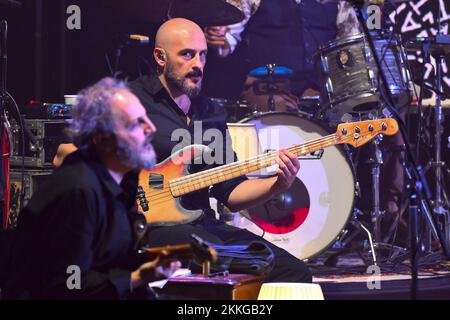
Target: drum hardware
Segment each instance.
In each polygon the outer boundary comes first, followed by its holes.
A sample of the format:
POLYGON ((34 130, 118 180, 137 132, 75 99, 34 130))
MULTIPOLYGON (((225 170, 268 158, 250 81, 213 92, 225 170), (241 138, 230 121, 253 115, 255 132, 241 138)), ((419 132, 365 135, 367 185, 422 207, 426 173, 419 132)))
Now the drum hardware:
MULTIPOLYGON (((414 40, 407 43, 408 50, 421 50, 423 55, 423 65, 429 62, 431 54, 436 60, 436 84, 435 88, 430 88, 435 94, 434 142, 434 158, 428 162, 422 172, 420 166, 416 166, 422 179, 422 188, 424 191, 426 199, 431 199, 432 211, 439 221, 440 228, 436 229, 430 216, 430 208, 422 204, 422 210, 426 215, 428 222, 426 230, 425 242, 418 245, 423 251, 429 253, 433 249, 430 244, 432 235, 435 239, 439 239, 439 231, 444 230, 445 243, 444 247, 450 247, 450 222, 448 193, 445 189, 445 180, 444 173, 448 173, 448 168, 445 163, 441 159, 441 148, 443 129, 443 121, 444 119, 442 101, 445 100, 442 83, 442 72, 444 57, 450 50, 450 35, 442 35, 438 33, 436 36, 423 38, 419 37, 414 40), (435 184, 434 193, 432 196, 424 175, 429 171, 434 172, 435 184)), ((419 112, 417 134, 418 138, 416 154, 417 159, 419 158, 420 142, 422 137, 423 107, 423 101, 425 82, 423 75, 418 105, 419 112)))
MULTIPOLYGON (((418 219, 420 205, 431 208, 430 202, 423 193, 422 186, 424 184, 418 170, 418 161, 415 157, 410 146, 406 129, 398 111, 395 108, 395 103, 393 95, 389 88, 389 83, 386 75, 381 65, 380 59, 376 53, 375 45, 373 40, 370 36, 370 32, 367 24, 364 18, 362 5, 353 3, 358 20, 367 38, 371 52, 373 53, 374 61, 381 78, 382 87, 387 98, 387 106, 390 112, 394 114, 399 123, 399 128, 406 145, 406 154, 408 158, 410 166, 405 168, 410 175, 411 179, 409 185, 410 200, 409 215, 410 221, 409 225, 410 229, 410 258, 412 278, 411 285, 411 298, 415 300, 417 293, 418 271, 418 261, 416 251, 418 235, 417 234, 416 222, 418 219)), ((431 214, 429 222, 430 227, 437 230, 438 237, 443 252, 447 258, 450 258, 450 253, 448 249, 448 239, 446 239, 441 229, 437 228, 437 222, 434 216, 431 214)), ((435 170, 439 178, 441 173, 440 152, 440 144, 441 132, 436 131, 436 140, 440 143, 437 147, 435 163, 440 167, 435 170)), ((436 103, 436 125, 439 130, 441 128, 442 114, 441 100, 439 96, 436 103)), ((441 80, 442 74, 442 60, 440 57, 437 66, 438 90, 442 91, 442 84, 441 80)), ((434 212, 439 212, 441 205, 441 199, 439 194, 434 203, 434 212)), ((441 29, 441 11, 438 7, 437 31, 439 36, 441 29)), ((440 184, 437 184, 440 193, 440 184)), ((422 214, 427 212, 427 210, 423 210, 422 214)), ((444 216, 448 217, 448 213, 444 216)))
POLYGON ((325 260, 324 265, 329 266, 336 266, 337 264, 339 255, 341 255, 353 251, 355 251, 355 247, 349 248, 349 244, 353 243, 358 235, 362 233, 367 237, 358 248, 359 254, 363 259, 366 265, 372 265, 370 264, 378 265, 378 262, 375 249, 375 243, 370 230, 359 220, 358 216, 363 215, 363 212, 357 208, 354 208, 351 218, 349 222, 355 229, 349 235, 349 229, 348 227, 342 231, 340 238, 339 238, 332 247, 338 251, 332 254, 325 260), (367 260, 362 253, 363 251, 368 252, 371 256, 371 261, 367 260))
POLYGON ((226 114, 227 122, 231 123, 235 123, 244 118, 250 115, 258 112, 256 104, 251 104, 244 100, 238 101, 219 98, 210 98, 211 101, 216 105, 222 108, 222 109, 226 114))
POLYGON ((274 64, 269 64, 263 67, 259 67, 254 69, 249 72, 249 76, 253 76, 251 77, 266 79, 270 77, 283 78, 289 78, 293 76, 293 71, 289 68, 282 66, 278 66, 274 64))
MULTIPOLYGON (((445 221, 443 228, 446 239, 447 246, 450 246, 450 232, 449 211, 450 207, 446 190, 443 188, 445 164, 441 159, 441 148, 443 128, 443 121, 444 119, 442 109, 442 94, 443 89, 442 80, 442 67, 445 55, 445 50, 440 49, 433 54, 436 59, 436 80, 437 88, 435 118, 435 153, 434 161, 430 161, 425 168, 425 174, 429 169, 434 169, 435 183, 435 189, 433 201, 433 212, 438 216, 443 216, 445 221)), ((450 50, 450 43, 447 44, 450 50)))
POLYGON ((299 112, 303 112, 306 116, 308 114, 312 116, 318 115, 317 114, 320 107, 320 96, 304 96, 299 100, 298 105, 299 112))
MULTIPOLYGON (((372 188, 372 206, 370 214, 374 237, 374 245, 375 250, 372 254, 375 258, 377 254, 379 254, 378 261, 380 262, 384 255, 380 255, 382 250, 387 250, 387 259, 390 260, 394 259, 398 255, 393 252, 398 251, 400 247, 392 245, 385 240, 390 238, 390 232, 395 231, 391 229, 384 238, 381 231, 381 223, 385 213, 381 208, 380 203, 380 169, 383 164, 383 152, 380 144, 384 137, 380 135, 371 142, 373 150, 371 157, 368 161, 371 166, 372 188)), ((402 248, 403 252, 407 249, 402 248)), ((375 259, 373 264, 376 264, 375 259)), ((372 247, 371 250, 374 250, 372 247)))
POLYGON ((370 114, 379 114, 379 103, 383 95, 383 91, 379 89, 381 74, 375 63, 375 57, 383 61, 382 68, 387 77, 388 89, 395 99, 403 104, 410 99, 411 78, 405 62, 403 49, 397 40, 390 32, 384 31, 370 34, 371 39, 374 43, 376 55, 371 53, 368 36, 359 34, 331 41, 326 45, 319 48, 314 55, 314 60, 319 61, 318 65, 321 69, 322 79, 321 105, 317 115, 321 118, 330 122, 345 122, 343 116, 347 114, 352 117, 363 118, 370 114))
POLYGON ((380 144, 382 140, 382 136, 379 136, 372 141, 373 151, 372 157, 369 159, 369 163, 372 164, 372 168, 371 172, 372 178, 373 207, 370 215, 372 223, 374 227, 375 241, 377 242, 381 242, 381 220, 384 214, 380 207, 380 167, 383 163, 382 151, 380 147, 380 144))
POLYGON ((256 95, 268 95, 268 99, 267 103, 269 111, 276 111, 274 95, 277 94, 289 92, 291 88, 286 88, 289 82, 285 80, 293 75, 293 71, 287 67, 277 66, 274 64, 268 64, 264 67, 260 67, 250 71, 249 76, 254 77, 260 79, 253 83, 253 89, 256 95))

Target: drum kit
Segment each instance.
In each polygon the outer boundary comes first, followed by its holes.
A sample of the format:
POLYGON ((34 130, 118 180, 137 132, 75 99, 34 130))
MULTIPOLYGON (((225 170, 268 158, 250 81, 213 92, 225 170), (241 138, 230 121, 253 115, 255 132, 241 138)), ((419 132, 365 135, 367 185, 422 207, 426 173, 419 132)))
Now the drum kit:
MULTIPOLYGON (((369 255, 368 263, 377 263, 382 259, 407 258, 408 249, 382 242, 389 237, 381 232, 381 222, 384 215, 380 203, 380 170, 383 164, 382 135, 372 143, 370 159, 371 169, 371 195, 361 195, 372 200, 369 216, 369 225, 361 221, 364 214, 354 206, 356 197, 361 196, 355 166, 349 148, 336 146, 301 159, 301 168, 294 183, 290 189, 260 206, 237 214, 229 213, 222 207, 221 213, 230 224, 250 231, 283 248, 302 260, 314 258, 334 244, 336 248, 347 245, 362 232, 362 247, 369 255)), ((292 72, 287 68, 270 64, 253 70, 250 75, 257 79, 253 89, 258 88, 260 94, 267 98, 266 105, 249 106, 246 102, 225 103, 227 110, 234 116, 228 125, 234 148, 240 160, 247 159, 258 154, 325 136, 335 129, 339 123, 392 116, 387 107, 386 94, 381 87, 381 77, 364 34, 358 34, 332 41, 319 48, 315 55, 322 77, 322 86, 320 96, 301 98, 298 103, 298 110, 281 111, 276 105, 274 96, 283 91, 283 79, 289 78, 292 72), (236 122, 236 114, 246 114, 236 122), (241 107, 247 111, 242 113, 241 107)), ((398 36, 387 30, 371 34, 376 53, 381 63, 389 91, 398 109, 406 109, 413 97, 413 85, 404 47, 398 36)), ((275 167, 264 172, 258 172, 249 178, 275 175, 275 167)), ((434 238, 438 239, 432 219, 428 217, 429 229, 434 231, 434 238)))
MULTIPOLYGON (((274 150, 325 136, 334 131, 339 123, 391 116, 386 106, 406 107, 412 99, 413 86, 404 46, 398 35, 388 29, 373 33, 366 32, 337 39, 319 48, 313 57, 322 76, 321 91, 319 95, 291 99, 290 83, 293 73, 289 68, 270 64, 252 70, 247 77, 252 80, 247 85, 259 99, 257 103, 213 99, 228 112, 228 125, 234 148, 240 160, 246 159, 266 151, 274 150)), ((373 150, 371 157, 372 201, 369 227, 359 221, 361 213, 355 206, 355 198, 361 194, 350 147, 334 146, 301 159, 301 168, 293 185, 290 189, 261 206, 240 213, 230 213, 220 203, 216 205, 223 219, 236 226, 248 229, 290 252, 300 259, 312 259, 335 243, 348 243, 355 235, 348 236, 349 225, 353 225, 369 239, 371 259, 376 263, 375 247, 383 245, 380 225, 383 213, 380 207, 380 171, 383 161, 381 136, 372 142, 373 150)), ((241 11, 221 0, 129 0, 125 6, 123 1, 106 1, 106 6, 132 18, 161 23, 168 18, 181 17, 190 19, 202 26, 230 25, 244 19, 241 11)), ((249 178, 273 176, 277 168, 269 168, 262 172, 257 172, 249 178)), ((441 159, 436 155, 436 163, 441 159)))

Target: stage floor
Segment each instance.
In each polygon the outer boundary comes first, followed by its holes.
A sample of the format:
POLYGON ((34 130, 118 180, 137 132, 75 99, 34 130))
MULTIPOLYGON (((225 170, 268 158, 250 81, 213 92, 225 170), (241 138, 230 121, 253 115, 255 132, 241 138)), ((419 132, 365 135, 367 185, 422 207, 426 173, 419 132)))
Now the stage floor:
MULTIPOLYGON (((391 261, 383 261, 377 266, 371 265, 371 260, 354 253, 339 255, 337 259, 331 259, 333 252, 329 252, 316 259, 307 263, 313 272, 313 281, 321 285, 326 300, 376 300, 380 299, 395 300, 411 299, 411 267, 408 258, 402 261, 398 258, 391 261)), ((425 300, 431 299, 436 300, 450 299, 450 262, 445 260, 441 253, 435 253, 419 258, 419 272, 417 298, 425 300)))

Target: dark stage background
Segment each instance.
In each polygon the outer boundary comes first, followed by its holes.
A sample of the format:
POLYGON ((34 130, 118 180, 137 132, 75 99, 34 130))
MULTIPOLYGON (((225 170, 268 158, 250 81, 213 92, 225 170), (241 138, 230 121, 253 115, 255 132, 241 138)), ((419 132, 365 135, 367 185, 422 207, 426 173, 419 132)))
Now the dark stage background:
MULTIPOLYGON (((13 9, 0 6, 0 17, 8 19, 8 51, 9 55, 8 74, 8 89, 22 108, 31 99, 48 102, 61 102, 64 94, 74 94, 80 89, 104 76, 110 75, 105 56, 107 51, 113 61, 115 37, 118 33, 138 33, 148 35, 152 41, 158 25, 150 22, 145 23, 128 17, 121 13, 110 9, 112 3, 118 0, 24 0, 22 8, 13 9), (69 5, 78 5, 81 10, 81 30, 69 30, 66 26, 66 20, 71 15, 65 12, 69 5)), ((442 0, 421 0, 398 4, 395 29, 402 34, 404 40, 410 39, 416 36, 427 36, 435 34, 439 4, 445 33, 449 32, 450 2, 442 0)), ((134 79, 140 72, 147 73, 152 44, 151 44, 138 47, 129 46, 124 49, 121 64, 122 75, 134 79)), ((417 78, 420 77, 418 56, 410 52, 409 56, 417 78)), ((450 94, 450 72, 445 64, 444 69, 444 86, 447 94, 450 94)), ((427 70, 428 82, 433 81, 431 65, 427 70)))
MULTIPOLYGON (((46 102, 63 102, 63 94, 76 94, 79 90, 105 76, 111 75, 105 57, 106 52, 111 58, 113 64, 118 33, 138 33, 150 35, 154 35, 157 25, 138 22, 128 19, 109 9, 106 1, 98 1, 76 0, 72 1, 60 0, 24 0, 22 9, 0 8, 0 17, 8 19, 8 91, 14 96, 22 109, 30 99, 46 102), (81 30, 69 30, 66 26, 66 21, 70 15, 65 11, 69 5, 77 5, 81 10, 81 30)), ((128 46, 124 48, 120 66, 123 71, 122 75, 134 78, 139 74, 137 68, 138 60, 142 71, 147 73, 148 67, 142 60, 151 53, 151 45, 143 45, 138 47, 128 46)))

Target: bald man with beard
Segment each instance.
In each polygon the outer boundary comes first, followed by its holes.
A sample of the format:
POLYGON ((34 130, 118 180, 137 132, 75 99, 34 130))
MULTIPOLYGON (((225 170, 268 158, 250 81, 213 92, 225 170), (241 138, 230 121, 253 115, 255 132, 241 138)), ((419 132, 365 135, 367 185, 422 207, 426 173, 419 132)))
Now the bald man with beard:
MULTIPOLYGON (((202 136, 203 142, 195 140, 196 144, 200 143, 208 145, 214 142, 206 139, 204 133, 209 129, 220 130, 223 138, 227 136, 226 120, 222 110, 209 99, 200 95, 207 54, 207 44, 202 28, 187 19, 176 18, 165 22, 157 32, 153 57, 157 65, 155 74, 144 76, 130 83, 129 87, 140 100, 156 127, 152 142, 159 162, 164 160, 177 150, 194 142, 194 130, 196 138, 202 136), (176 136, 173 131, 182 129, 187 133, 182 137, 176 136)), ((209 203, 210 194, 233 211, 237 211, 265 203, 291 186, 300 167, 298 159, 291 153, 286 150, 281 150, 278 157, 279 169, 275 177, 264 179, 248 179, 244 176, 213 185, 210 189, 203 189, 182 197, 181 203, 184 208, 192 210, 201 209, 203 213, 200 218, 190 223, 169 226, 149 228, 147 240, 150 246, 157 246, 189 242, 193 233, 210 242, 219 245, 246 245, 254 241, 262 241, 274 251, 275 261, 274 266, 268 277, 267 281, 300 282, 311 282, 311 274, 304 263, 284 250, 272 244, 248 231, 231 226, 217 219, 209 203)), ((191 174, 206 169, 206 163, 190 165, 191 174)), ((227 155, 227 150, 233 150, 228 138, 223 143, 223 154, 227 155)), ((213 163, 213 167, 224 163, 213 163)), ((238 160, 233 151, 234 161, 238 160)))

